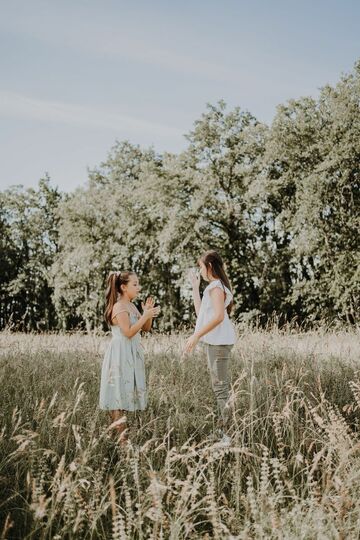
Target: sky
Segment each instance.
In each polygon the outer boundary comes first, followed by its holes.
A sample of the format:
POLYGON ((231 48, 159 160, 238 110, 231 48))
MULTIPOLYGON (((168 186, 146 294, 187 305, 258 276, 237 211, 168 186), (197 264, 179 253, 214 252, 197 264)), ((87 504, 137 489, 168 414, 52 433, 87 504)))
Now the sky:
POLYGON ((200 0, 145 1, 100 0, 0 0, 0 191, 16 184, 34 188, 46 172, 54 185, 68 192, 86 183, 88 171, 104 161, 115 141, 128 140, 143 147, 153 146, 157 152, 179 152, 186 148, 187 142, 184 136, 206 109, 206 104, 224 100, 230 108, 237 106, 249 111, 261 121, 271 124, 277 105, 302 96, 317 96, 320 88, 326 84, 336 84, 342 74, 351 71, 360 54, 360 2, 353 0, 200 0))

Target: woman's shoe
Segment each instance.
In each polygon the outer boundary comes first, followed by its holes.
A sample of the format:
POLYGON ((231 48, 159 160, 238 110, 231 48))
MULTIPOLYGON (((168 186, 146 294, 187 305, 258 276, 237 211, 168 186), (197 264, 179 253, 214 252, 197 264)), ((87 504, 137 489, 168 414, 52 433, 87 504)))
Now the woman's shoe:
POLYGON ((215 447, 220 448, 226 448, 231 446, 231 437, 225 433, 223 431, 222 434, 221 438, 218 442, 214 444, 215 447))

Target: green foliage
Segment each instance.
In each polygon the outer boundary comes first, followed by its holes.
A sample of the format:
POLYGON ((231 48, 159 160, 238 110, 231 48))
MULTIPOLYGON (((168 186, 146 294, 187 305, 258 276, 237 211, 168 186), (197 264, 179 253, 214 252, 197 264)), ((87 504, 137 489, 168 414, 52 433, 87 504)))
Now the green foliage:
POLYGON ((132 269, 138 273, 143 287, 143 295, 152 294, 162 306, 162 316, 157 322, 159 328, 168 331, 188 325, 193 313, 185 278, 187 268, 194 265, 204 249, 218 249, 224 258, 235 294, 235 317, 239 320, 259 320, 263 325, 275 315, 280 324, 295 319, 300 325, 311 325, 325 319, 330 323, 356 323, 359 304, 360 278, 359 220, 360 108, 360 62, 349 75, 343 77, 335 87, 325 86, 317 99, 302 98, 280 105, 271 127, 260 123, 249 113, 236 108, 230 112, 223 101, 207 107, 187 137, 188 147, 183 153, 158 155, 151 149, 143 149, 128 142, 116 143, 103 163, 90 173, 88 184, 65 198, 51 187, 48 179, 40 181, 38 191, 15 188, 0 195, 1 267, 0 327, 10 323, 19 328, 83 328, 87 330, 103 327, 104 292, 107 273, 113 269, 132 269))
POLYGON ((25 330, 44 330, 52 328, 56 325, 56 316, 51 298, 52 288, 50 272, 58 245, 58 217, 56 213, 57 207, 62 197, 56 188, 51 188, 49 177, 39 180, 38 190, 30 189, 24 190, 20 185, 8 190, 1 194, 1 226, 3 234, 1 240, 1 326, 9 325, 10 327, 25 330))
POLYGON ((277 234, 285 245, 290 271, 290 280, 287 299, 297 310, 297 315, 302 318, 317 319, 325 318, 332 320, 338 317, 354 323, 359 305, 359 269, 360 187, 359 183, 360 165, 360 72, 358 66, 354 73, 342 79, 335 88, 327 87, 323 88, 317 101, 305 98, 281 106, 274 121, 267 150, 267 198, 269 206, 276 217, 277 234))

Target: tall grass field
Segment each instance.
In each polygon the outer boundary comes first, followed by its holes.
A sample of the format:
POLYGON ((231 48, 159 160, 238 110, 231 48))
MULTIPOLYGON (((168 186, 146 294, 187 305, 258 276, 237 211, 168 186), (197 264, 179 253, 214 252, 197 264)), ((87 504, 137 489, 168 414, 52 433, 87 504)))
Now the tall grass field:
POLYGON ((338 331, 296 332, 290 329, 284 331, 243 329, 232 355, 231 428, 232 446, 220 449, 216 444, 216 407, 204 354, 200 347, 189 357, 182 356, 183 336, 154 336, 142 339, 145 347, 149 402, 146 412, 128 414, 131 444, 124 448, 119 447, 109 427, 108 414, 97 407, 101 364, 109 337, 76 335, 26 335, 1 332, 0 447, 0 538, 7 539, 216 539, 356 539, 360 532, 360 330, 338 331))

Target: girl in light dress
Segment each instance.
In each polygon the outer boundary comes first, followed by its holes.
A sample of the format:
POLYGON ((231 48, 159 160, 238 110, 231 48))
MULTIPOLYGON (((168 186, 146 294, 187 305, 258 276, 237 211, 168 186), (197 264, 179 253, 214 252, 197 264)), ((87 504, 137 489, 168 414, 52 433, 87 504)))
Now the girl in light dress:
POLYGON ((153 298, 148 298, 142 306, 143 311, 142 315, 133 303, 141 289, 137 275, 133 272, 111 272, 107 282, 105 320, 111 328, 112 338, 104 357, 101 374, 100 393, 100 409, 109 411, 112 424, 118 435, 119 444, 123 447, 127 442, 127 424, 126 411, 144 410, 147 403, 147 398, 143 349, 141 344, 140 331, 150 331, 153 318, 159 314, 160 307, 155 307, 153 298))
POLYGON ((210 372, 212 387, 216 397, 219 414, 219 423, 221 439, 220 444, 228 447, 231 443, 231 438, 225 432, 229 422, 229 410, 228 403, 230 388, 230 357, 232 348, 236 340, 235 329, 229 317, 233 304, 233 297, 229 280, 226 274, 221 256, 215 251, 211 250, 204 253, 198 260, 201 276, 208 284, 201 299, 199 291, 200 275, 192 270, 189 275, 192 286, 193 299, 197 318, 194 334, 186 341, 185 352, 189 353, 194 349, 199 341, 203 343, 207 354, 208 366, 210 372))

